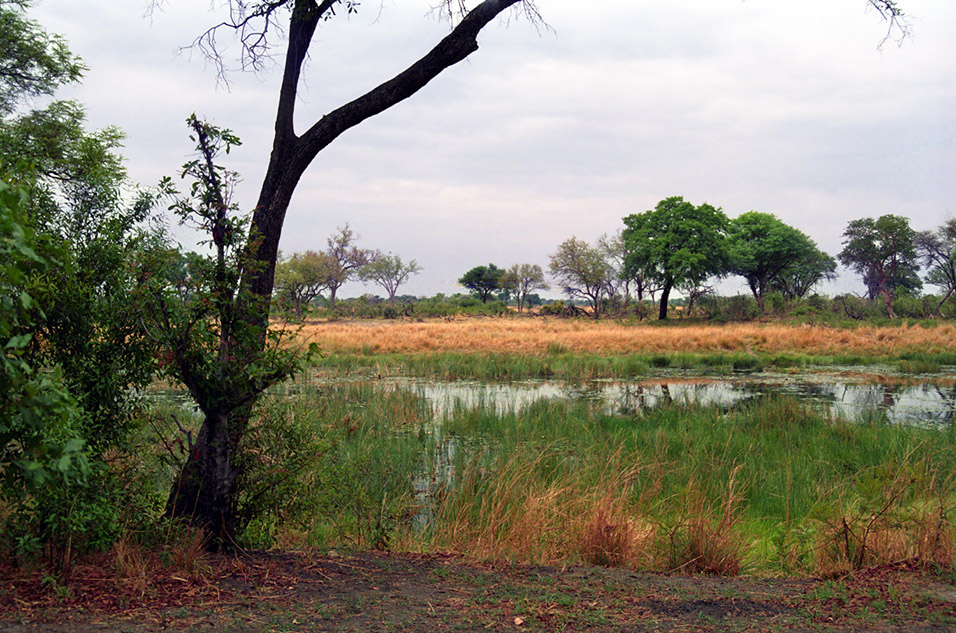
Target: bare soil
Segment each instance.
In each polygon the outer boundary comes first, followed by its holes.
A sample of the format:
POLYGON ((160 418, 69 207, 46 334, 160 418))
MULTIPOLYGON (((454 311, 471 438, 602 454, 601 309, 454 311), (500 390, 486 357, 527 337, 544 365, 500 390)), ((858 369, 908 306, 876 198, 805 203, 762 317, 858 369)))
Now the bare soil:
POLYGON ((854 631, 903 632, 956 631, 956 588, 952 580, 907 563, 881 567, 835 580, 689 577, 590 567, 548 567, 476 562, 452 555, 361 553, 345 556, 263 552, 205 558, 187 574, 152 554, 119 568, 114 557, 74 566, 69 583, 55 583, 42 573, 0 568, 5 579, 0 588, 0 631, 10 633, 41 632, 162 632, 397 631, 431 633, 442 631, 854 631))

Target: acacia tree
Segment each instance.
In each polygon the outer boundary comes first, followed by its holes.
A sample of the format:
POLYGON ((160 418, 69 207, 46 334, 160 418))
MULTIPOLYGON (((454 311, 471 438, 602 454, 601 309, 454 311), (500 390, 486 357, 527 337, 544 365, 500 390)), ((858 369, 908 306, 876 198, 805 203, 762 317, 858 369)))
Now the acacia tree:
POLYGON ((875 218, 864 218, 851 221, 843 233, 844 247, 838 257, 844 265, 854 270, 862 276, 867 285, 875 290, 874 295, 882 296, 887 314, 892 318, 896 316, 893 306, 893 281, 905 278, 908 271, 914 273, 917 266, 917 256, 915 242, 915 234, 905 217, 888 214, 875 218))
POLYGON ((598 247, 592 247, 583 240, 573 237, 560 244, 556 252, 551 255, 549 269, 552 275, 558 280, 564 291, 571 298, 578 297, 586 299, 592 307, 592 315, 596 320, 601 314, 601 299, 607 295, 614 275, 614 270, 598 247))
MULTIPOLYGON (((287 39, 270 158, 249 227, 255 238, 247 241, 240 279, 244 292, 236 294, 235 317, 257 333, 256 342, 245 344, 245 353, 262 354, 268 334, 268 303, 264 300, 272 295, 277 257, 284 219, 293 194, 302 176, 316 156, 344 132, 415 94, 446 69, 460 62, 478 49, 477 38, 482 29, 511 7, 537 21, 539 17, 533 0, 484 0, 469 8, 464 0, 441 0, 438 7, 448 17, 457 20, 450 32, 427 53, 391 79, 314 121, 301 133, 295 129, 295 110, 303 65, 309 54, 318 22, 332 18, 336 7, 345 7, 347 13, 357 9, 358 0, 226 0, 228 18, 201 35, 195 43, 223 68, 222 59, 216 46, 217 34, 224 30, 232 30, 238 34, 243 66, 259 70, 271 56, 272 34, 283 33, 287 39)), ((197 513, 173 511, 201 525, 231 525, 229 521, 212 520, 210 513, 197 507, 202 500, 199 488, 178 491, 197 509, 197 513)), ((894 26, 902 15, 893 0, 869 0, 894 26)), ((213 476, 203 485, 223 490, 223 494, 233 495, 235 491, 233 482, 217 482, 213 476)), ((244 429, 249 413, 243 409, 229 415, 237 429, 244 429)), ((208 453, 214 439, 208 431, 195 449, 200 455, 208 453)), ((151 0, 152 7, 160 6, 164 0, 151 0)), ((207 415, 204 429, 210 423, 207 415)))
POLYGON ((659 320, 666 319, 670 291, 675 287, 698 287, 708 278, 723 271, 727 260, 726 235, 728 220, 720 210, 706 203, 696 206, 676 196, 661 200, 653 210, 624 217, 625 228, 622 234, 628 251, 625 267, 625 274, 655 281, 661 284, 659 320))
POLYGON ((405 264, 399 256, 389 253, 381 256, 359 269, 358 273, 360 280, 374 282, 383 288, 388 295, 389 300, 392 306, 399 287, 408 281, 410 276, 419 273, 422 269, 414 259, 405 264))
POLYGON ((550 288, 544 277, 544 273, 539 264, 513 264, 502 276, 500 281, 501 287, 515 294, 518 310, 521 312, 529 295, 535 290, 550 288))
POLYGON ((956 290, 956 218, 950 218, 935 231, 921 231, 916 236, 916 246, 929 270, 926 277, 927 282, 942 289, 944 295, 937 305, 935 312, 940 317, 942 305, 956 290))
POLYGON ((500 283, 505 271, 490 263, 486 266, 476 266, 465 273, 458 281, 458 283, 476 294, 483 303, 487 302, 493 292, 501 288, 500 283))

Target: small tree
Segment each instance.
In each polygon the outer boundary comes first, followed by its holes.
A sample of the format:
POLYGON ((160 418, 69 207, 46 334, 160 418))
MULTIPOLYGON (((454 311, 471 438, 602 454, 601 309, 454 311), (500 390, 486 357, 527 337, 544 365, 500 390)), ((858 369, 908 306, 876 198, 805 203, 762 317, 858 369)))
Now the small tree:
POLYGON ((936 316, 940 315, 942 306, 945 302, 956 290, 956 218, 950 218, 935 231, 922 231, 916 235, 916 246, 929 270, 926 277, 926 282, 942 289, 944 295, 937 305, 935 310, 936 316))
POLYGON ((505 271, 492 264, 485 266, 477 266, 471 269, 462 276, 458 281, 458 283, 476 294, 483 303, 488 301, 491 297, 493 293, 501 288, 500 283, 502 277, 505 271))
POLYGON ((327 276, 324 282, 329 291, 329 309, 334 310, 337 290, 348 281, 357 276, 359 269, 380 257, 378 251, 360 248, 354 244, 357 237, 347 223, 346 226, 338 228, 336 233, 329 237, 327 241, 327 248, 324 252, 327 258, 326 265, 327 276))
POLYGON ((551 255, 549 270, 562 286, 565 293, 571 298, 578 297, 586 299, 592 307, 592 315, 596 320, 600 315, 602 298, 607 295, 614 272, 612 267, 605 259, 603 254, 599 248, 588 245, 585 241, 572 237, 559 245, 557 251, 551 255))
POLYGON ((316 299, 327 286, 333 265, 326 253, 319 253, 310 250, 303 253, 296 253, 278 263, 276 269, 275 289, 278 296, 289 301, 297 318, 302 318, 306 306, 316 299))
POLYGON ((882 296, 886 312, 892 319, 896 316, 893 306, 893 281, 905 278, 908 272, 915 274, 917 266, 917 256, 915 242, 915 232, 910 228, 909 221, 906 217, 887 214, 876 219, 866 218, 851 221, 844 232, 844 248, 838 256, 841 262, 861 275, 868 286, 874 290, 873 294, 882 296))
POLYGON ((359 269, 358 274, 360 279, 365 282, 371 281, 382 287, 388 295, 390 304, 394 305, 395 297, 400 286, 407 282, 410 276, 418 274, 422 269, 414 259, 407 263, 403 262, 399 256, 388 253, 377 258, 359 269))
POLYGON ((543 269, 538 264, 515 264, 501 277, 501 286, 514 294, 519 312, 523 311, 528 298, 534 290, 550 288, 549 284, 545 281, 543 269))
POLYGON ((728 220, 720 210, 705 203, 697 207, 680 197, 671 197, 659 202, 655 209, 639 214, 633 214, 624 218, 625 228, 622 234, 628 251, 624 274, 655 281, 661 284, 661 293, 659 319, 666 319, 670 291, 676 286, 696 287, 703 284, 706 279, 725 270, 727 259, 726 236, 728 220))

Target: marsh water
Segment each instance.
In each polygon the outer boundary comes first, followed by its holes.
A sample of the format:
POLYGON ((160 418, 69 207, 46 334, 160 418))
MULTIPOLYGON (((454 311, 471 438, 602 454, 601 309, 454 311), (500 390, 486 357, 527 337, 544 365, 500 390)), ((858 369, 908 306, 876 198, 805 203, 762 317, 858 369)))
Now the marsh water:
MULTIPOLYGON (((651 376, 643 376, 630 380, 589 380, 585 381, 533 380, 494 382, 463 380, 449 381, 421 378, 400 377, 370 378, 307 376, 273 389, 275 394, 307 397, 333 385, 362 382, 384 390, 404 389, 420 395, 430 403, 437 424, 455 409, 482 407, 500 413, 517 412, 539 400, 588 400, 611 414, 630 415, 667 404, 701 405, 730 408, 771 396, 787 395, 818 408, 826 414, 850 420, 884 419, 888 423, 940 427, 956 424, 956 367, 947 367, 941 372, 923 375, 900 375, 888 370, 867 370, 831 368, 824 371, 794 373, 740 373, 712 376, 663 371, 651 376)), ((179 400, 190 407, 186 393, 176 390, 151 390, 154 397, 179 400)))
MULTIPOLYGON (((584 399, 603 407, 610 414, 630 415, 666 404, 694 404, 729 408, 775 395, 788 395, 810 404, 831 415, 851 420, 884 419, 889 423, 940 426, 956 423, 956 366, 934 374, 908 376, 896 374, 887 369, 862 373, 857 369, 832 368, 825 371, 797 373, 742 373, 714 376, 661 372, 652 377, 645 376, 631 380, 596 380, 584 381, 528 380, 504 382, 454 381, 400 377, 381 378, 370 381, 384 389, 405 389, 418 393, 430 402, 437 422, 457 408, 488 407, 498 412, 520 411, 538 400, 549 399, 569 400, 584 399)), ((286 394, 321 389, 324 381, 313 377, 285 388, 286 394)))

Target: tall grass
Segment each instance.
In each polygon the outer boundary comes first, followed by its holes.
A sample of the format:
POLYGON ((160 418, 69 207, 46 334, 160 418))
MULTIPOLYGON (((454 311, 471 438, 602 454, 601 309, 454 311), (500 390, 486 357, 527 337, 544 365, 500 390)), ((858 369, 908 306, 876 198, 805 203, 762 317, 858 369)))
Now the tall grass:
POLYGON ((446 425, 446 432, 461 440, 452 479, 446 484, 437 509, 432 534, 433 544, 479 555, 538 562, 605 562, 651 569, 697 571, 713 573, 823 571, 906 555, 952 565, 955 433, 829 420, 789 398, 774 398, 734 411, 673 405, 634 418, 607 415, 583 403, 545 402, 516 414, 501 415, 488 410, 459 411, 446 425), (846 525, 847 552, 831 551, 835 530, 846 525), (878 541, 898 543, 892 550, 878 541))
POLYGON ((324 386, 303 381, 267 398, 255 414, 247 444, 243 503, 253 517, 242 544, 255 547, 382 548, 458 551, 472 556, 537 563, 618 565, 640 569, 702 573, 837 574, 871 564, 910 558, 951 567, 956 561, 956 426, 941 431, 890 425, 879 417, 863 421, 832 419, 790 397, 771 397, 728 410, 688 404, 670 404, 635 415, 615 415, 588 401, 540 400, 515 411, 502 411, 499 402, 455 407, 444 421, 434 420, 430 403, 413 390, 362 382, 324 386))
POLYGON ((819 357, 897 358, 909 354, 941 355, 951 361, 956 354, 956 324, 947 322, 930 327, 902 325, 863 325, 847 328, 772 323, 692 324, 671 323, 664 326, 638 322, 549 319, 472 318, 452 321, 359 321, 309 322, 297 333, 300 341, 315 342, 328 353, 373 356, 389 354, 428 354, 442 352, 534 355, 587 354, 608 356, 695 353, 738 353, 771 356, 782 354, 819 357))

